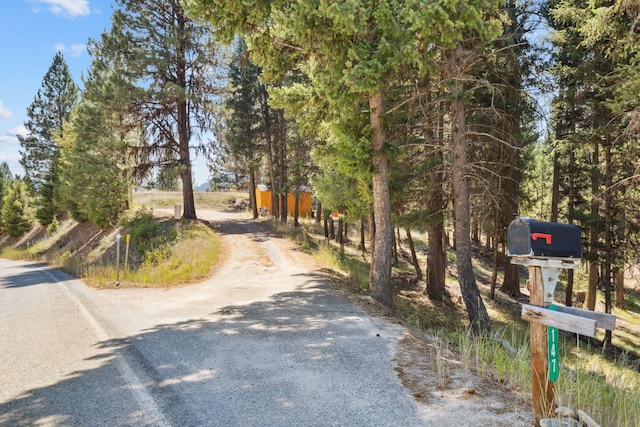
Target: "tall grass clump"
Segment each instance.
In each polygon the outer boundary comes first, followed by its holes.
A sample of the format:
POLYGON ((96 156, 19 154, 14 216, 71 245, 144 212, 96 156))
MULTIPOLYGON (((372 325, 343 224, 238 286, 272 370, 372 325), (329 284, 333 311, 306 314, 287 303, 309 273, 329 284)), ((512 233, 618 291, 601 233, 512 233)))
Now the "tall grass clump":
POLYGON ((475 336, 469 333, 461 332, 454 334, 456 338, 461 360, 466 369, 495 379, 514 388, 523 389, 530 389, 530 357, 529 342, 526 336, 514 327, 508 330, 504 328, 491 335, 475 336))
POLYGON ((188 230, 181 231, 175 243, 161 251, 157 248, 154 252, 156 256, 152 257, 147 256, 145 260, 131 275, 130 280, 137 283, 146 284, 153 284, 162 286, 187 283, 206 278, 210 273, 213 266, 218 262, 220 254, 219 242, 213 231, 200 224, 192 224, 185 226, 188 230))
POLYGON ((640 381, 638 377, 638 363, 629 363, 624 356, 614 362, 598 354, 588 354, 579 349, 573 349, 572 353, 567 355, 565 360, 562 364, 559 379, 556 385, 556 399, 559 405, 583 410, 602 426, 629 427, 636 427, 640 419, 640 381))

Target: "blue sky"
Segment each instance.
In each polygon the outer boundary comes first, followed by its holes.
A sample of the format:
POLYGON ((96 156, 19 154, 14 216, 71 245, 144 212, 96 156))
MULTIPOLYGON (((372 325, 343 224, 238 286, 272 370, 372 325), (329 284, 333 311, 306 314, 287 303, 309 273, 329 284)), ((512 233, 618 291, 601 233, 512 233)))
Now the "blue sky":
MULTIPOLYGON (((54 56, 58 51, 62 52, 76 84, 81 85, 81 77, 90 66, 90 58, 86 50, 86 43, 90 38, 97 39, 102 33, 110 28, 110 20, 115 3, 113 0, 3 0, 0 16, 0 57, 3 61, 0 65, 0 162, 7 162, 13 174, 22 175, 24 172, 19 164, 20 154, 20 146, 16 135, 25 133, 24 124, 28 119, 26 111, 42 85, 42 80, 52 62, 54 56)), ((199 184, 207 180, 207 168, 203 159, 195 159, 194 166, 195 179, 199 184)))

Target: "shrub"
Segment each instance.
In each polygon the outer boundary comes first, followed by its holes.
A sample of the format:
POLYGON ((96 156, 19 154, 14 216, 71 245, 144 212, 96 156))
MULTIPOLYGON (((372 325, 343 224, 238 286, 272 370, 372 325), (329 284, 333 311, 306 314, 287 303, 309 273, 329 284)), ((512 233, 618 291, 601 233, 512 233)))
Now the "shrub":
POLYGON ((29 231, 33 223, 33 218, 30 199, 28 194, 26 182, 18 181, 14 181, 9 191, 3 200, 2 211, 2 230, 12 237, 18 237, 29 231))

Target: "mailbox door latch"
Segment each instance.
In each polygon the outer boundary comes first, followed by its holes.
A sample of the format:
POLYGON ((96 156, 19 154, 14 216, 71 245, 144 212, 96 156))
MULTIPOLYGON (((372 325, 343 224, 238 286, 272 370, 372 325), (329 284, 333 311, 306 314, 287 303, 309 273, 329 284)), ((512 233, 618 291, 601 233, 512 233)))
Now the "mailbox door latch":
POLYGON ((534 242, 535 241, 539 239, 544 239, 547 245, 551 245, 552 243, 552 236, 551 234, 541 233, 532 233, 531 238, 534 242))

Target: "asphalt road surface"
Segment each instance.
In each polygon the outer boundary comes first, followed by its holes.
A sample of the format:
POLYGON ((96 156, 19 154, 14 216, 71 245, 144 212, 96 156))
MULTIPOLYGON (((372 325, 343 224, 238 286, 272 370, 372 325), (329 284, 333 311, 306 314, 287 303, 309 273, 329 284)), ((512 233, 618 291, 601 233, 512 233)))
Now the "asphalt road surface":
POLYGON ((37 426, 145 426, 425 426, 424 411, 398 378, 393 360, 397 344, 404 331, 399 325, 371 317, 332 290, 323 274, 309 269, 290 243, 267 235, 249 221, 238 220, 220 226, 228 258, 211 279, 201 284, 173 289, 131 289, 95 290, 57 270, 38 264, 0 259, 0 425, 37 426))

